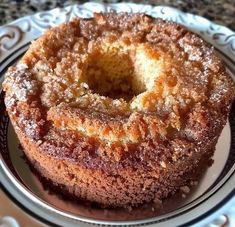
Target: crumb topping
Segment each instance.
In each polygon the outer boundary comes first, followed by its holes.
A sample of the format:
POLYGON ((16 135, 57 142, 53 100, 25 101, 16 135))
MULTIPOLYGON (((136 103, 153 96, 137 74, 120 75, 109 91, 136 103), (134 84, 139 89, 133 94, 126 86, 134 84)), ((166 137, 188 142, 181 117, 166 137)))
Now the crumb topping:
MULTIPOLYGON (((19 109, 28 108, 39 112, 34 116, 27 114, 27 120, 34 119, 35 125, 41 117, 41 125, 38 130, 45 134, 46 130, 41 129, 46 121, 50 126, 63 131, 70 130, 79 135, 96 138, 108 147, 117 143, 122 147, 126 144, 135 144, 150 140, 153 141, 160 140, 164 141, 177 139, 181 140, 198 141, 204 137, 209 138, 208 132, 215 132, 219 130, 217 119, 227 113, 231 102, 234 98, 235 91, 233 82, 226 72, 224 65, 216 54, 213 48, 196 35, 188 31, 184 27, 174 23, 152 18, 143 14, 96 14, 90 19, 76 19, 70 22, 48 30, 45 34, 32 44, 24 56, 16 66, 9 69, 6 75, 3 87, 6 92, 6 107, 16 113, 19 109)), ((38 126, 23 124, 28 134, 32 134, 38 126)), ((167 164, 163 161, 159 164, 165 169, 167 164)), ((177 160, 176 149, 172 159, 177 160)))

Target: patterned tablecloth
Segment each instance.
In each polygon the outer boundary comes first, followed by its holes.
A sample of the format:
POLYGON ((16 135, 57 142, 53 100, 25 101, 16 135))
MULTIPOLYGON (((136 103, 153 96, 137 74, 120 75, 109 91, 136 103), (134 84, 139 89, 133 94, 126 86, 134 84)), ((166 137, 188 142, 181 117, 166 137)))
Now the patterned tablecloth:
MULTIPOLYGON (((235 31, 235 0, 205 0, 197 1, 189 0, 185 1, 177 0, 148 0, 150 1, 142 0, 138 1, 131 1, 137 3, 146 3, 154 5, 165 5, 172 6, 185 11, 203 16, 210 20, 215 22, 226 26, 235 31)), ((0 25, 8 23, 16 19, 26 15, 33 14, 39 11, 48 10, 57 7, 61 7, 77 3, 83 3, 86 1, 80 1, 68 0, 70 1, 60 0, 53 1, 45 0, 26 0, 24 1, 20 0, 16 1, 4 0, 0 0, 0 25)), ((31 226, 45 226, 40 224, 26 214, 11 201, 9 199, 1 190, 0 192, 0 227, 13 226, 15 227, 20 226, 28 227, 31 226), (13 219, 9 216, 15 217, 18 221, 18 225, 13 219)), ((106 1, 94 1, 99 2, 115 3, 121 1, 113 0, 108 0, 106 1)))

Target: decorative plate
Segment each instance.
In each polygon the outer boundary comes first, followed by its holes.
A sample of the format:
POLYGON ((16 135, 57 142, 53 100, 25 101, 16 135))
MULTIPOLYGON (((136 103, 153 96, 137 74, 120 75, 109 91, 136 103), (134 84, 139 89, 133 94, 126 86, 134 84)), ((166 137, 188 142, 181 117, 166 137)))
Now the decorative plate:
MULTIPOLYGON (((206 172, 200 181, 188 195, 178 193, 165 201, 160 209, 153 210, 151 207, 145 206, 128 211, 96 208, 84 204, 80 204, 67 200, 48 190, 30 170, 24 160, 22 152, 19 147, 19 143, 7 116, 3 102, 3 93, 0 98, 0 178, 2 188, 14 202, 34 217, 43 222, 51 225, 70 226, 79 226, 84 227, 96 224, 114 226, 136 226, 140 225, 151 226, 231 226, 235 226, 235 104, 232 108, 230 116, 217 144, 214 159, 214 163, 206 172)), ((70 20, 74 17, 91 17, 94 12, 123 11, 133 13, 140 12, 180 23, 197 33, 216 48, 223 59, 230 74, 235 80, 235 33, 227 28, 213 23, 202 17, 181 12, 173 8, 161 6, 154 7, 147 5, 128 3, 110 4, 86 3, 82 5, 69 6, 61 9, 57 8, 53 10, 39 13, 21 18, 7 25, 0 27, 0 83, 2 82, 4 73, 8 67, 16 62, 27 49, 31 41, 39 37, 43 31, 51 27, 70 20)))

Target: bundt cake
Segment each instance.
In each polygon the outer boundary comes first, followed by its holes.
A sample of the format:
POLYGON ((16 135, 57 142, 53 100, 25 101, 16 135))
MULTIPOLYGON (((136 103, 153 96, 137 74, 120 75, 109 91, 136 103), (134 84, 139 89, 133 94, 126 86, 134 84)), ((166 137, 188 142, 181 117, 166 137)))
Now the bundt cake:
POLYGON ((152 201, 158 201, 173 194, 180 188, 188 186, 190 181, 195 179, 211 162, 216 143, 225 124, 235 95, 234 83, 227 73, 224 64, 210 45, 181 25, 141 14, 113 13, 99 13, 88 19, 77 18, 69 22, 50 29, 30 45, 28 50, 16 66, 10 67, 5 76, 3 87, 5 94, 5 104, 16 133, 32 166, 46 179, 61 188, 63 192, 78 198, 94 202, 103 206, 122 207, 135 206, 152 201))

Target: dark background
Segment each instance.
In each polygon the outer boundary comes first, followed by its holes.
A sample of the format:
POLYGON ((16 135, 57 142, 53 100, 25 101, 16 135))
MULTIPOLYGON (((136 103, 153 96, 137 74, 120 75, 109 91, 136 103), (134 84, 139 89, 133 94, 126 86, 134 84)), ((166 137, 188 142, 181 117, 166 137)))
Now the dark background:
MULTIPOLYGON (((135 1, 125 1, 127 2, 144 3, 148 3, 154 5, 165 5, 172 6, 185 11, 203 16, 212 21, 226 26, 235 31, 235 0, 187 0, 188 1, 176 0, 177 1, 171 0, 137 0, 135 1)), ((0 0, 0 25, 5 24, 20 17, 40 11, 47 10, 57 7, 61 7, 73 4, 88 2, 86 1, 77 1, 71 0, 67 1, 61 0, 22 0, 14 1, 4 0, 0 0)), ((101 1, 93 0, 93 2, 101 2, 110 3, 123 2, 116 0, 105 0, 101 1)))

